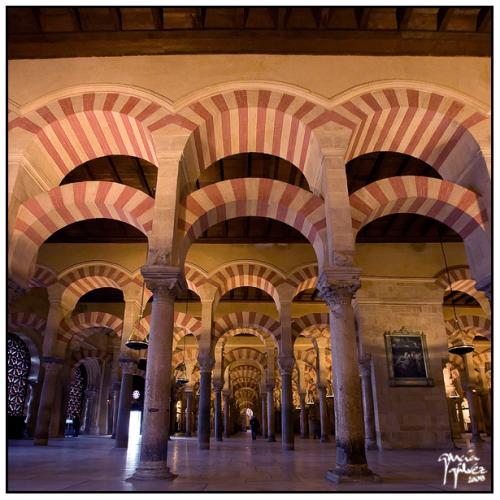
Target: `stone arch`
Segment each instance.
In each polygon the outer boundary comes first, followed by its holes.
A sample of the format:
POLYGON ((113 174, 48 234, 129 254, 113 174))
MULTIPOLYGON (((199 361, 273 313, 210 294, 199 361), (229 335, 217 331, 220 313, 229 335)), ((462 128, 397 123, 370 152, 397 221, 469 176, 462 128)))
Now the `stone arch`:
POLYGON ((287 282, 295 288, 294 297, 303 291, 312 288, 316 288, 318 277, 318 265, 314 263, 310 263, 299 267, 293 270, 288 276, 287 282))
POLYGON ((201 268, 192 263, 185 262, 184 267, 184 272, 186 281, 188 288, 199 296, 200 296, 199 287, 209 282, 207 275, 201 268))
POLYGON ((214 323, 214 336, 218 341, 227 331, 243 328, 256 329, 260 332, 264 332, 277 342, 280 337, 280 323, 268 316, 263 314, 251 311, 238 311, 217 318, 214 323))
POLYGON ((50 188, 57 186, 65 175, 79 165, 95 158, 111 155, 125 155, 139 157, 157 166, 158 163, 150 126, 167 112, 158 102, 153 102, 149 96, 135 94, 134 90, 120 88, 116 86, 108 90, 94 86, 85 90, 69 89, 54 97, 49 96, 24 107, 16 114, 12 113, 8 125, 11 143, 17 154, 21 154, 40 170, 40 174, 50 188))
POLYGON ((14 225, 13 236, 9 254, 9 265, 11 273, 15 276, 26 281, 33 275, 36 256, 39 248, 47 238, 61 228, 78 221, 97 218, 107 218, 121 221, 132 225, 149 237, 152 226, 154 200, 139 190, 111 182, 99 181, 88 181, 70 184, 54 188, 47 192, 42 193, 24 202, 19 209, 14 225))
POLYGON ((39 316, 33 313, 24 311, 22 312, 17 312, 8 314, 7 323, 8 329, 26 329, 37 333, 41 338, 45 329, 46 320, 39 316))
POLYGON ((258 350, 253 348, 243 347, 245 348, 239 347, 224 353, 224 359, 229 365, 235 361, 245 360, 246 361, 254 361, 264 367, 266 363, 265 354, 258 350))
POLYGON ((214 224, 240 216, 252 216, 269 217, 289 225, 300 232, 309 240, 315 251, 320 267, 324 261, 325 249, 325 233, 326 223, 324 205, 322 200, 316 196, 295 186, 276 180, 252 178, 244 178, 218 182, 196 191, 192 193, 182 202, 179 220, 180 240, 179 261, 183 262, 190 246, 203 232, 214 224))
POLYGON ((230 84, 195 98, 191 97, 177 113, 177 119, 190 134, 183 151, 184 167, 189 186, 188 191, 192 191, 196 181, 203 170, 221 158, 239 153, 252 152, 265 153, 280 157, 292 163, 302 171, 314 193, 320 193, 322 186, 318 168, 322 163, 322 155, 315 129, 331 119, 331 113, 313 96, 284 85, 274 84, 242 82, 238 84, 230 84))
POLYGON ((264 345, 270 342, 274 345, 274 340, 271 335, 264 330, 256 327, 240 327, 238 328, 232 328, 224 332, 221 336, 217 338, 217 343, 223 342, 226 337, 236 336, 240 334, 250 334, 256 336, 264 345))
POLYGON ((122 319, 109 313, 101 312, 84 312, 65 319, 60 323, 59 337, 63 342, 68 342, 74 338, 80 340, 86 337, 85 330, 96 328, 105 328, 111 330, 117 337, 121 337, 123 324, 122 319))
POLYGON ((461 292, 469 295, 477 301, 487 316, 491 316, 491 311, 490 304, 484 292, 480 291, 475 288, 476 284, 475 280, 471 279, 468 266, 453 266, 447 269, 449 270, 444 269, 435 275, 436 285, 443 289, 443 293, 450 289, 450 284, 448 281, 448 271, 451 282, 451 287, 453 291, 461 292))
POLYGON ((374 151, 393 151, 414 156, 433 166, 444 178, 457 183, 463 174, 463 166, 477 163, 477 153, 482 157, 482 165, 476 165, 486 173, 485 179, 489 179, 483 156, 490 154, 485 149, 489 141, 489 110, 477 101, 451 90, 422 82, 387 81, 371 83, 352 90, 338 98, 334 109, 341 117, 355 124, 348 149, 346 162, 357 156, 374 151))
MULTIPOLYGON (((477 334, 485 337, 491 340, 491 321, 487 318, 471 315, 462 315, 457 317, 460 325, 464 330, 471 332, 472 340, 475 334, 477 334)), ((450 339, 457 331, 455 320, 454 318, 445 321, 446 331, 450 339)))
MULTIPOLYGON (((174 314, 174 344, 178 344, 183 337, 188 334, 192 334, 198 342, 201 331, 202 324, 200 319, 191 315, 176 311, 174 314)), ((140 320, 138 327, 138 331, 142 338, 146 338, 150 330, 150 323, 151 315, 148 315, 140 320)))
POLYGON ((255 261, 237 261, 225 264, 210 274, 210 279, 218 288, 218 295, 221 297, 230 290, 240 287, 254 287, 262 290, 269 294, 273 299, 277 307, 280 305, 277 287, 285 281, 284 275, 272 266, 255 261))
POLYGON ((36 263, 34 274, 29 283, 30 287, 34 288, 39 287, 43 288, 47 288, 53 285, 57 282, 57 277, 54 271, 48 267, 36 263))
POLYGON ((419 176, 402 176, 383 179, 372 183, 353 193, 350 197, 352 216, 352 224, 355 235, 365 225, 377 218, 394 213, 413 213, 433 218, 447 225, 457 232, 463 239, 469 260, 469 264, 476 275, 480 277, 490 275, 490 245, 487 229, 487 220, 486 213, 481 208, 478 197, 475 193, 449 181, 419 176))
POLYGON ((323 330, 329 330, 329 317, 328 313, 320 313, 316 312, 307 314, 293 320, 292 323, 292 334, 296 340, 301 335, 314 338, 320 335, 323 330))

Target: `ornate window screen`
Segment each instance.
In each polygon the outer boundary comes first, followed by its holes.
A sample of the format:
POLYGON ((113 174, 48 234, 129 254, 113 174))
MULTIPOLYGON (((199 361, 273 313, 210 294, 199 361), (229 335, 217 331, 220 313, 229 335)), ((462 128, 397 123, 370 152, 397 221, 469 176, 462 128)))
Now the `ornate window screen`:
POLYGON ((79 365, 74 371, 72 382, 70 388, 66 412, 66 418, 73 418, 78 415, 81 416, 82 407, 84 392, 87 385, 87 380, 86 371, 83 365, 79 365))
POLYGON ((15 335, 8 334, 8 343, 7 348, 8 366, 7 370, 8 380, 8 416, 23 416, 28 384, 28 378, 31 367, 31 357, 28 349, 24 342, 15 335))

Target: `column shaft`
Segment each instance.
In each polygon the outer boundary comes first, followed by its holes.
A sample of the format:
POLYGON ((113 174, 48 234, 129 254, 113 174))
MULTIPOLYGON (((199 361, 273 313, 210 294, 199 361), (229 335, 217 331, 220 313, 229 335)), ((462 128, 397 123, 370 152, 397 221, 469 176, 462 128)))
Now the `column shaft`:
POLYGON ((267 417, 266 400, 266 396, 264 392, 261 397, 261 412, 262 416, 261 427, 261 433, 263 438, 267 438, 267 417))
POLYGON ((292 382, 291 373, 281 373, 281 425, 282 449, 287 450, 294 450, 293 409, 292 382))
POLYGON ((362 392, 363 404, 364 428, 365 430, 365 443, 366 449, 377 449, 376 436, 374 410, 373 395, 371 379, 371 355, 365 355, 365 357, 360 364, 360 371, 362 392))
POLYGON ((275 425, 274 404, 273 387, 269 388, 268 386, 267 391, 267 416, 268 420, 267 425, 267 440, 270 442, 275 442, 275 425))
POLYGON ((329 442, 329 439, 328 410, 326 402, 326 387, 322 385, 318 386, 319 398, 320 421, 320 425, 321 433, 320 442, 329 442))
POLYGON ((192 435, 192 403, 193 393, 190 391, 186 391, 185 394, 186 399, 185 422, 185 429, 186 427, 185 436, 187 437, 191 437, 192 435))
POLYGON ((230 427, 230 397, 229 393, 224 393, 224 438, 228 438, 231 432, 230 427))
POLYGON ((305 394, 301 392, 300 397, 300 420, 301 438, 309 438, 309 431, 308 420, 307 409, 305 401, 305 394))
POLYGON ((215 436, 217 441, 223 441, 222 413, 222 396, 221 389, 217 388, 215 391, 215 416, 214 414, 215 422, 215 436))
POLYGON ((117 419, 115 436, 116 438, 115 447, 120 448, 128 448, 128 436, 130 417, 131 396, 133 389, 133 376, 130 372, 135 365, 131 362, 124 362, 122 365, 122 380, 121 380, 117 419))
POLYGON ((140 462, 132 479, 172 479, 176 476, 170 472, 167 462, 167 456, 170 421, 170 406, 172 359, 172 351, 174 324, 174 303, 175 295, 174 290, 178 277, 178 273, 174 272, 174 278, 166 279, 163 272, 143 268, 143 272, 148 288, 153 291, 153 300, 146 375, 140 462))
POLYGON ((46 446, 48 443, 50 420, 55 398, 57 381, 59 372, 62 366, 62 360, 50 360, 46 359, 43 363, 45 373, 40 400, 39 408, 36 422, 36 426, 34 438, 34 445, 42 446, 46 446))
POLYGON ((210 413, 211 391, 211 371, 202 371, 200 374, 200 390, 198 414, 198 445, 199 449, 210 449, 210 413))

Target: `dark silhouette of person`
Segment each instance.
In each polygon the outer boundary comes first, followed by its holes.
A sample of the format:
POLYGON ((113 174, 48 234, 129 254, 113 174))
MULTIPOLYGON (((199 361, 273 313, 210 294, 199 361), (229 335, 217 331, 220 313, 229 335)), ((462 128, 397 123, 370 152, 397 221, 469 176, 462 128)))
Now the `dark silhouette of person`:
POLYGON ((258 420, 255 416, 251 416, 253 417, 250 420, 250 427, 252 436, 252 440, 256 440, 257 434, 260 428, 260 424, 258 420))
POLYGON ((78 437, 79 436, 80 426, 80 419, 79 415, 75 415, 73 418, 73 425, 74 433, 74 437, 78 437))

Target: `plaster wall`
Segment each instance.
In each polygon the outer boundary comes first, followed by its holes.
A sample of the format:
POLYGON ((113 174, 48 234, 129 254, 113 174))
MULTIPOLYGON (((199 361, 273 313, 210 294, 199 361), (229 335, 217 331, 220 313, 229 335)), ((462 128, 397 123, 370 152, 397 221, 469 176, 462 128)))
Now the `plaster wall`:
POLYGON ((363 352, 372 354, 373 363, 372 380, 378 446, 382 449, 409 448, 439 448, 448 449, 451 445, 450 432, 442 371, 442 359, 447 358, 447 338, 443 319, 441 290, 429 283, 393 281, 365 282, 362 289, 357 292, 357 302, 360 342, 363 352), (410 387, 404 386, 390 387, 389 382, 388 360, 385 345, 384 332, 398 330, 403 326, 410 331, 419 331, 425 334, 429 360, 429 375, 434 381, 434 386, 410 387))

